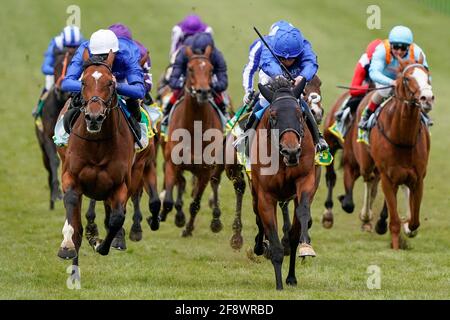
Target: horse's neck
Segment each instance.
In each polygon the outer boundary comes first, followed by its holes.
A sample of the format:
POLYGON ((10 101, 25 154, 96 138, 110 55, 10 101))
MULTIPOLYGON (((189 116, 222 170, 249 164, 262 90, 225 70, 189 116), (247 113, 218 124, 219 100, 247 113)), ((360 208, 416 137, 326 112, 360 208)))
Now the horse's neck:
POLYGON ((415 145, 421 124, 420 119, 420 108, 408 104, 410 103, 404 99, 406 99, 405 89, 400 81, 401 84, 396 87, 396 97, 390 107, 387 111, 387 117, 390 118, 384 128, 392 140, 397 143, 407 145, 415 145))

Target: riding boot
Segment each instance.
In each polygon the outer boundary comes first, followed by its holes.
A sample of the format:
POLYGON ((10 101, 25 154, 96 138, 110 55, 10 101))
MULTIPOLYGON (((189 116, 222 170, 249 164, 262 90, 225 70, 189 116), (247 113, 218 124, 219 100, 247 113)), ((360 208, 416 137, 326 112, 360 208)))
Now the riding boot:
POLYGON ((80 111, 82 104, 82 98, 81 93, 76 93, 72 95, 70 104, 65 114, 64 115, 64 128, 66 132, 70 134, 71 129, 73 124, 78 117, 80 113, 80 111))
POLYGON ((126 103, 128 109, 131 114, 130 121, 137 136, 139 140, 141 136, 141 128, 139 122, 140 124, 141 118, 141 112, 139 102, 137 99, 128 99, 127 98, 126 103))
POLYGON ((169 117, 171 110, 173 106, 172 102, 170 100, 163 109, 163 116, 162 120, 161 125, 167 127, 168 125, 169 117))
POLYGON ((359 129, 367 131, 369 128, 368 129, 369 122, 368 124, 371 115, 373 114, 373 110, 372 112, 369 107, 366 107, 364 111, 363 112, 361 119, 358 125, 359 129))
POLYGON ((304 113, 306 116, 306 121, 311 133, 312 133, 313 141, 316 146, 317 153, 318 152, 324 151, 328 149, 328 145, 327 143, 320 132, 316 122, 308 106, 302 101, 303 108, 302 108, 304 113))
POLYGON ((32 116, 35 118, 39 117, 41 115, 43 106, 47 97, 48 97, 48 91, 45 87, 42 91, 37 104, 33 110, 32 112, 32 116))

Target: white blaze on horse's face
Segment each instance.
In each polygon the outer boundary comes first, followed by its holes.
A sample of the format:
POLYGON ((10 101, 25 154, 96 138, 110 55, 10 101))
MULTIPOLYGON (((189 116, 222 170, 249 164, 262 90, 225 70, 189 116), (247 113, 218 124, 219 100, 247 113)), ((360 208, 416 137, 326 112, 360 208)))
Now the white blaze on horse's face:
POLYGON ((98 83, 98 81, 102 76, 103 74, 101 72, 97 71, 95 71, 91 76, 95 79, 96 83, 96 87, 98 83))
POLYGON ((421 68, 415 67, 412 76, 416 81, 419 87, 420 96, 419 101, 420 104, 424 111, 428 111, 431 110, 434 100, 434 96, 433 94, 431 85, 429 83, 429 78, 427 73, 421 68))

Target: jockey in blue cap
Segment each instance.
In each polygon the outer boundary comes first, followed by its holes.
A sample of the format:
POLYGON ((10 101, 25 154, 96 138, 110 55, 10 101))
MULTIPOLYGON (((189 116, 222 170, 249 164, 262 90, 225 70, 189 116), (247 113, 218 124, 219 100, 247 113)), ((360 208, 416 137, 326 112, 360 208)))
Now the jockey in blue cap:
POLYGON ((81 89, 82 85, 80 79, 83 69, 83 53, 86 48, 92 58, 100 61, 106 59, 110 51, 116 54, 112 67, 112 73, 116 80, 116 89, 118 94, 126 98, 127 107, 132 116, 130 119, 135 130, 136 134, 140 135, 139 122, 141 119, 141 113, 138 99, 143 99, 145 94, 143 71, 139 63, 140 53, 139 49, 132 41, 123 37, 119 38, 110 30, 100 29, 92 34, 90 40, 82 43, 76 52, 68 68, 66 76, 62 82, 62 90, 74 93, 69 109, 64 116, 70 119, 77 114, 82 103, 81 89))
POLYGON ((168 116, 172 107, 181 95, 182 94, 184 85, 188 60, 186 53, 186 47, 190 46, 195 54, 203 54, 208 46, 212 46, 212 52, 210 56, 211 63, 213 66, 213 78, 211 86, 214 93, 214 100, 217 106, 219 107, 223 114, 225 114, 225 105, 222 93, 227 89, 228 85, 227 66, 222 54, 215 46, 211 34, 206 32, 202 33, 198 33, 188 38, 178 53, 174 64, 172 73, 169 80, 169 86, 174 91, 164 111, 163 125, 167 126, 168 122, 168 116))
POLYGON ((40 96, 37 106, 34 109, 32 113, 34 117, 38 117, 43 105, 47 96, 47 93, 54 84, 55 80, 54 75, 55 53, 59 51, 63 51, 65 47, 78 47, 84 40, 79 28, 76 26, 66 26, 61 33, 52 39, 49 44, 45 53, 45 57, 41 68, 42 72, 45 76, 45 85, 40 96))
POLYGON ((421 48, 413 42, 413 34, 411 30, 404 26, 396 26, 389 32, 389 37, 377 46, 373 55, 369 70, 370 77, 375 84, 377 88, 388 87, 374 92, 368 105, 364 111, 359 124, 359 128, 365 131, 369 130, 368 125, 369 119, 383 100, 388 97, 394 92, 395 80, 397 76, 397 70, 399 66, 398 58, 409 60, 415 64, 422 59, 422 63, 428 70, 428 66, 425 55, 421 48))
MULTIPOLYGON (((317 58, 308 40, 304 38, 300 30, 289 24, 282 24, 272 26, 272 34, 264 38, 277 58, 273 56, 269 49, 264 46, 262 48, 259 66, 259 83, 266 84, 272 79, 280 76, 288 78, 284 71, 279 63, 280 62, 284 65, 295 80, 295 85, 299 83, 304 77, 307 81, 311 81, 318 69, 317 58)), ((312 134, 318 152, 324 151, 329 147, 320 132, 312 114, 309 108, 304 101, 300 99, 303 111, 306 116, 308 126, 312 134)), ((261 94, 260 98, 253 111, 246 125, 246 130, 255 126, 257 122, 262 116, 269 103, 261 94)), ((247 90, 251 88, 243 86, 247 90)))

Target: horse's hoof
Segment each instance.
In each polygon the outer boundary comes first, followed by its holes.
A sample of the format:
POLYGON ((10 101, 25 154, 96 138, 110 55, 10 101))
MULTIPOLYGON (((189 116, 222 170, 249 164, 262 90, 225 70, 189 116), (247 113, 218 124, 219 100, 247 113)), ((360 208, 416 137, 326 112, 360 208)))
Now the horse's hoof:
POLYGON ((49 205, 50 210, 54 210, 54 201, 52 200, 50 200, 50 207, 49 205))
POLYGON ((213 233, 217 233, 221 231, 223 229, 223 225, 220 219, 214 219, 216 218, 212 219, 210 226, 210 230, 211 229, 213 233))
POLYGON ((98 253, 104 256, 108 255, 109 254, 110 246, 105 245, 105 242, 101 240, 100 240, 98 244, 96 245, 95 250, 98 253))
POLYGON ((140 225, 136 226, 132 226, 130 230, 129 237, 130 240, 136 242, 142 240, 142 229, 140 225))
POLYGON ((187 229, 183 230, 182 235, 182 237, 192 237, 192 231, 186 230, 187 229))
POLYGON ((174 204, 172 201, 164 201, 163 204, 163 214, 164 212, 167 216, 167 213, 171 212, 173 208, 174 204))
POLYGON ((61 259, 68 260, 73 259, 77 257, 77 253, 75 249, 76 248, 62 248, 60 247, 57 254, 61 259))
POLYGON ((409 237, 409 238, 413 238, 413 237, 417 236, 418 232, 418 229, 417 229, 413 231, 410 230, 408 222, 407 222, 403 224, 405 235, 409 237))
POLYGON ((341 203, 341 206, 344 211, 348 213, 353 213, 355 207, 353 202, 347 201, 345 195, 342 195, 338 197, 338 199, 341 203))
POLYGON ((387 224, 385 220, 378 220, 377 224, 376 222, 375 230, 377 234, 382 235, 386 233, 387 231, 387 224))
POLYGON ((314 257, 317 255, 311 245, 306 243, 301 243, 298 250, 298 257, 305 257, 309 256, 314 257))
POLYGON ((185 226, 186 222, 186 220, 184 212, 180 210, 179 212, 178 210, 175 216, 175 225, 179 228, 181 228, 185 226))
POLYGON ((159 216, 155 218, 152 216, 147 218, 147 222, 150 227, 151 230, 154 231, 158 230, 160 225, 160 218, 159 216))
POLYGON ((122 237, 120 238, 115 238, 112 240, 111 247, 117 250, 121 251, 125 251, 127 248, 125 239, 122 237))
POLYGON ((287 277, 286 280, 286 284, 289 286, 297 286, 297 279, 294 277, 287 277))
POLYGON ((261 262, 259 258, 254 254, 256 254, 255 251, 257 249, 253 249, 250 247, 248 247, 246 251, 247 258, 252 261, 256 263, 260 263, 261 262))
POLYGON ((159 214, 161 207, 161 202, 158 198, 158 200, 153 201, 149 203, 149 209, 153 216, 159 214))
POLYGON ((167 212, 162 212, 159 216, 160 223, 161 222, 165 222, 167 217, 167 212))
POLYGON ((326 210, 322 217, 322 225, 325 229, 329 229, 332 228, 334 222, 334 218, 332 213, 330 211, 326 210))
POLYGON ((371 233, 373 230, 371 222, 366 222, 362 224, 361 229, 363 232, 367 232, 371 233))
POLYGON ((241 234, 239 233, 234 233, 230 240, 230 246, 231 246, 233 250, 239 250, 242 248, 243 244, 243 238, 241 234))

